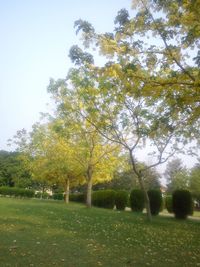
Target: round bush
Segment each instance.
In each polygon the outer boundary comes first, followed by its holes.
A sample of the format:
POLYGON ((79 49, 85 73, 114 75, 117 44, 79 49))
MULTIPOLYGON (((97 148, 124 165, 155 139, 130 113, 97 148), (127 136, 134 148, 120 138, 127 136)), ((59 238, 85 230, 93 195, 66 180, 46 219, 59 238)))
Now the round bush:
POLYGON ((115 201, 116 209, 119 210, 125 210, 125 209, 127 205, 128 197, 128 193, 126 191, 120 190, 121 191, 117 191, 115 195, 115 201))
POLYGON ((144 193, 142 190, 138 189, 135 189, 131 191, 130 196, 130 206, 132 210, 133 211, 138 212, 142 212, 144 208, 145 204, 144 193))
POLYGON ((192 215, 193 211, 193 204, 192 197, 191 193, 187 190, 183 190, 179 189, 179 190, 174 191, 172 197, 172 201, 173 211, 175 215, 176 218, 181 219, 186 219, 188 215, 192 215))
POLYGON ((160 190, 156 189, 152 189, 148 191, 148 195, 150 203, 151 214, 155 216, 158 215, 161 209, 162 205, 162 194, 160 190))
POLYGON ((173 196, 170 195, 166 196, 165 200, 165 204, 166 208, 169 213, 173 213, 172 198, 172 197, 173 196))
POLYGON ((115 204, 115 191, 113 190, 102 190, 94 192, 93 191, 92 198, 92 204, 95 206, 105 208, 113 209, 115 204))

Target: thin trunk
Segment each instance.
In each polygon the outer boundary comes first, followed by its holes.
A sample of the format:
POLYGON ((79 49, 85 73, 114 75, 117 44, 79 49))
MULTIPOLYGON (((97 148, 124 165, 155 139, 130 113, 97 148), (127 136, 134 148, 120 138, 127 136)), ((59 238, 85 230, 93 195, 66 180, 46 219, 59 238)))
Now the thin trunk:
POLYGON ((142 176, 140 173, 138 176, 138 181, 139 179, 140 186, 144 193, 145 201, 145 205, 147 213, 147 217, 149 221, 152 221, 152 216, 150 206, 150 202, 147 191, 145 188, 142 176))
POLYGON ((41 199, 43 199, 43 196, 45 192, 45 186, 46 185, 42 184, 42 192, 40 198, 41 199))
POLYGON ((69 191, 70 183, 69 179, 67 179, 65 180, 64 193, 64 200, 67 205, 69 202, 69 191))
POLYGON ((145 188, 143 179, 142 174, 139 170, 138 172, 135 165, 134 157, 133 159, 132 151, 130 151, 130 155, 132 166, 133 171, 137 176, 141 189, 144 193, 145 203, 145 205, 147 213, 147 217, 149 221, 152 221, 152 217, 151 213, 150 204, 149 198, 147 192, 145 188))
POLYGON ((92 170, 89 166, 87 173, 87 193, 86 202, 86 206, 89 208, 91 208, 92 204, 92 170))

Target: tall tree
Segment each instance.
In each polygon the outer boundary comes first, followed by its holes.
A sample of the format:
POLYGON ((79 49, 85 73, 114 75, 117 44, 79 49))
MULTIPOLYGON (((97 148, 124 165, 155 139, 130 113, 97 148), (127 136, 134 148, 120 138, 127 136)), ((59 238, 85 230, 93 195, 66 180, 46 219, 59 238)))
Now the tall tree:
POLYGON ((177 189, 188 189, 189 185, 189 174, 187 170, 183 165, 182 161, 178 158, 169 161, 166 167, 165 174, 164 172, 167 182, 167 191, 170 193, 177 189))
MULTIPOLYGON (((77 95, 88 109, 81 114, 106 138, 121 145, 129 152, 133 170, 137 176, 141 187, 145 194, 148 217, 151 221, 151 214, 148 196, 144 184, 144 175, 145 171, 167 161, 181 147, 177 144, 185 143, 198 135, 199 121, 198 113, 199 109, 199 71, 196 60, 189 68, 186 61, 186 48, 181 40, 184 34, 179 31, 181 20, 179 20, 178 31, 176 25, 170 25, 168 17, 172 12, 163 8, 163 1, 137 1, 138 11, 134 17, 130 18, 128 11, 123 8, 118 14, 115 20, 116 27, 113 33, 97 34, 91 24, 82 20, 75 21, 77 32, 82 31, 82 38, 85 49, 94 44, 101 54, 105 56, 105 63, 104 67, 95 66, 93 56, 75 45, 70 49, 70 57, 78 68, 71 70, 68 77, 70 82, 77 91, 77 95), (147 167, 138 168, 135 157, 137 150, 143 146, 145 142, 152 146, 152 154, 157 160, 147 167), (162 9, 161 13, 155 13, 157 9, 162 9), (146 42, 147 38, 151 38, 152 42, 146 42), (159 39, 159 46, 154 42, 159 39), (173 45, 175 38, 178 45, 173 45)), ((182 1, 178 8, 182 13, 182 1)), ((192 45, 196 46, 198 35, 192 45)))
POLYGON ((189 180, 189 187, 193 195, 199 203, 200 205, 200 159, 197 160, 199 161, 191 170, 189 180))
POLYGON ((13 186, 25 188, 30 188, 33 186, 33 182, 28 168, 27 167, 24 156, 22 153, 16 152, 0 151, 0 186, 13 186))
POLYGON ((64 136, 61 136, 54 130, 58 125, 57 121, 55 121, 50 123, 42 125, 35 125, 32 134, 31 132, 30 151, 33 156, 32 167, 32 173, 36 179, 42 180, 47 183, 54 184, 56 183, 62 186, 65 194, 65 202, 68 203, 69 201, 69 195, 70 185, 76 185, 81 182, 82 174, 82 170, 77 162, 74 158, 74 147, 72 147, 69 141, 64 138, 64 136))
POLYGON ((48 89, 57 105, 56 110, 56 115, 61 121, 59 132, 67 137, 73 150, 73 159, 81 166, 83 175, 87 185, 87 194, 86 203, 88 207, 91 207, 92 199, 91 201, 92 189, 92 185, 100 181, 110 180, 112 178, 117 161, 117 155, 119 151, 118 145, 114 144, 114 145, 109 142, 103 137, 99 133, 94 126, 89 123, 82 115, 82 112, 85 112, 85 107, 83 102, 77 96, 76 91, 71 89, 66 80, 61 80, 55 81, 51 79, 48 89))

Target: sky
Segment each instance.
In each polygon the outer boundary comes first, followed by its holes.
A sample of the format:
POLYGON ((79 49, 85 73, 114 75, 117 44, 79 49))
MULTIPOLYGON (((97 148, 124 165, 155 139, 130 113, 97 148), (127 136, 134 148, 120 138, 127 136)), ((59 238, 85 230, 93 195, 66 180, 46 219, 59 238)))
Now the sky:
MULTIPOLYGON (((46 105, 49 101, 49 96, 46 89, 49 83, 50 77, 57 79, 65 77, 71 65, 68 55, 70 47, 75 44, 79 43, 79 37, 76 36, 74 28, 74 21, 81 18, 92 23, 97 32, 110 32, 114 27, 114 19, 118 11, 122 8, 130 9, 132 0, 39 0, 0 0, 0 33, 1 37, 0 48, 0 150, 11 150, 7 145, 7 140, 13 137, 17 131, 23 128, 29 131, 32 125, 40 119, 40 112, 46 112, 48 108, 46 105)), ((192 166, 195 160, 186 158, 183 162, 192 166)))
POLYGON ((46 105, 49 101, 49 96, 46 91, 50 77, 56 78, 64 78, 71 64, 68 55, 70 47, 79 42, 79 37, 76 36, 74 28, 74 21, 81 18, 90 21, 98 32, 112 31, 114 18, 119 10, 124 7, 130 8, 131 0, 100 0, 102 1, 94 0, 27 0, 0 0, 0 33, 1 37, 0 48, 0 139, 0 149, 9 149, 6 144, 8 139, 13 137, 17 130, 24 128, 30 131, 32 124, 39 120, 40 112, 45 112, 47 109, 46 105))

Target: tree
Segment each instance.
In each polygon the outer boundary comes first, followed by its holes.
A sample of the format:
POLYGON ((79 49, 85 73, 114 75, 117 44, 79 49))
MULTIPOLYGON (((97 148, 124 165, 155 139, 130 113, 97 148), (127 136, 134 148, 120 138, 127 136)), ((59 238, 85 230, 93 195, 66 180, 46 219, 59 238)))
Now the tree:
POLYGON ((177 158, 169 162, 168 163, 166 167, 165 174, 165 175, 167 182, 167 191, 170 193, 177 189, 188 189, 189 183, 189 175, 187 169, 183 166, 182 161, 178 158, 177 158))
MULTIPOLYGON (((104 67, 95 66, 93 56, 75 46, 70 50, 70 57, 78 68, 70 71, 68 78, 77 92, 77 97, 89 108, 81 114, 106 138, 112 142, 116 142, 129 152, 132 167, 145 194, 146 206, 149 220, 151 220, 151 214, 148 197, 144 184, 144 175, 145 171, 165 162, 177 151, 181 150, 178 144, 185 143, 198 135, 199 123, 198 113, 199 107, 198 103, 199 77, 199 70, 194 64, 189 67, 185 61, 186 50, 181 39, 186 36, 188 32, 186 28, 183 34, 180 29, 181 20, 176 24, 170 24, 170 18, 173 8, 164 7, 163 1, 139 1, 138 10, 134 18, 130 19, 128 12, 124 9, 119 12, 115 20, 116 27, 113 33, 97 34, 91 24, 85 21, 79 20, 75 22, 76 32, 82 31, 82 38, 85 49, 94 44, 106 58, 104 67), (152 146, 152 155, 156 156, 157 160, 145 168, 137 168, 135 155, 140 147, 146 142, 152 146), (146 38, 159 39, 163 44, 156 47, 155 42, 146 43, 146 38), (158 9, 162 9, 162 15, 158 12, 155 19, 153 15, 158 9), (178 46, 173 45, 175 38, 178 46)), ((181 1, 177 8, 181 13, 185 8, 181 1)), ((192 45, 197 46, 199 35, 193 38, 192 45)), ((190 6, 185 7, 188 11, 190 6)))
POLYGON ((115 167, 118 161, 117 156, 119 151, 118 146, 110 143, 104 138, 98 132, 81 114, 85 109, 83 102, 80 102, 76 96, 76 92, 72 90, 65 80, 61 80, 55 81, 51 79, 48 90, 52 95, 52 97, 56 104, 56 115, 60 120, 61 123, 59 127, 60 134, 66 135, 73 150, 73 158, 81 168, 87 185, 87 192, 86 203, 87 207, 91 207, 92 185, 100 181, 110 180, 113 175, 115 167))
MULTIPOLYGON (((200 206, 200 163, 199 161, 191 170, 189 178, 189 188, 192 193, 193 196, 199 203, 200 206)), ((200 161, 200 159, 198 160, 200 161)))
POLYGON ((162 99, 157 100, 148 98, 141 95, 143 83, 139 82, 132 82, 132 94, 126 93, 126 85, 130 84, 128 71, 122 65, 116 64, 111 64, 102 68, 88 69, 86 65, 72 71, 69 76, 72 84, 76 90, 76 96, 82 104, 87 107, 84 112, 80 111, 83 117, 105 138, 110 141, 121 145, 129 154, 133 172, 137 175, 139 183, 145 194, 146 206, 148 212, 149 220, 151 220, 151 215, 148 196, 144 184, 144 178, 146 171, 158 165, 167 161, 178 149, 178 142, 181 138, 180 133, 183 117, 180 117, 180 121, 173 121, 168 118, 171 111, 162 99), (144 147, 147 141, 154 148, 151 152, 151 156, 155 156, 157 161, 146 167, 136 165, 137 160, 134 155, 138 149, 144 147), (166 149, 171 145, 171 151, 166 149))
MULTIPOLYGON (((119 62, 131 64, 134 71, 129 71, 131 80, 139 80, 144 82, 143 92, 146 96, 163 97, 168 104, 175 109, 177 113, 184 112, 186 120, 190 125, 195 133, 196 131, 192 124, 199 120, 199 99, 200 77, 199 73, 200 59, 200 52, 199 48, 200 40, 199 28, 200 28, 199 16, 200 5, 198 1, 188 1, 138 0, 133 2, 133 7, 136 11, 134 17, 131 18, 128 11, 124 9, 120 10, 115 19, 115 23, 116 27, 114 33, 96 34, 94 29, 91 24, 85 21, 79 20, 74 23, 78 32, 82 30, 85 48, 94 43, 98 46, 102 55, 114 60, 116 55, 120 55, 119 62)), ((131 92, 132 88, 127 86, 127 90, 131 92)))
POLYGON ((25 161, 24 157, 22 153, 14 152, 0 151, 0 186, 12 186, 26 188, 30 188, 33 186, 33 182, 31 178, 30 173, 25 163, 25 161))
POLYGON ((53 122, 42 125, 38 124, 35 125, 31 134, 30 147, 30 152, 33 156, 32 168, 32 173, 36 179, 41 180, 52 185, 55 184, 61 185, 63 188, 65 196, 65 202, 68 203, 69 201, 69 197, 70 183, 72 187, 80 183, 83 175, 80 166, 74 158, 74 147, 71 146, 70 141, 63 136, 61 136, 54 130, 60 125, 57 121, 53 121, 53 122))

